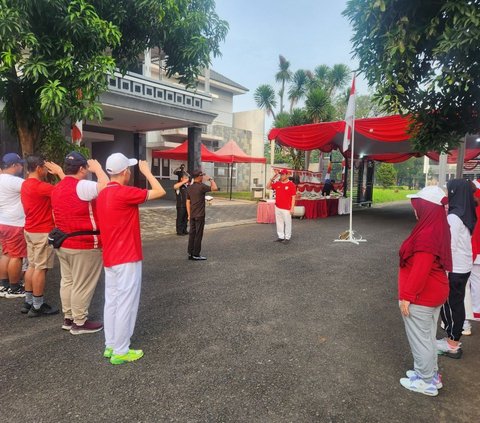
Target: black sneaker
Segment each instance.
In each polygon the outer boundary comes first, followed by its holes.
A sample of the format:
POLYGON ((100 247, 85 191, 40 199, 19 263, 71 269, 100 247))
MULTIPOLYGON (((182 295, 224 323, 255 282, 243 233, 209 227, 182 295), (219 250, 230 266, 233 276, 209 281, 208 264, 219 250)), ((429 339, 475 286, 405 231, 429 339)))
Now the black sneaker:
POLYGON ((25 294, 23 285, 18 284, 20 285, 17 286, 13 289, 10 287, 7 292, 5 296, 5 298, 20 298, 25 297, 25 294))
POLYGON ((278 238, 273 241, 274 242, 284 242, 284 239, 280 238, 278 238))
POLYGON ((59 309, 55 306, 51 306, 44 302, 40 308, 41 309, 36 309, 32 306, 28 312, 27 316, 30 317, 36 317, 54 315, 59 313, 59 309))
POLYGON ((9 287, 7 286, 0 286, 0 297, 6 297, 6 295, 8 291, 9 287))
POLYGON ((23 314, 27 314, 32 306, 33 305, 25 302, 24 303, 20 311, 23 314))

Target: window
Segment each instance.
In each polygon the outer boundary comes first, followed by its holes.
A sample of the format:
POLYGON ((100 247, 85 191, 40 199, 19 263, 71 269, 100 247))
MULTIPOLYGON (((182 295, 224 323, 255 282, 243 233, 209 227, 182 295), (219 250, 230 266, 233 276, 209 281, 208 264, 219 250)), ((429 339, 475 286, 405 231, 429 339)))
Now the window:
POLYGON ((156 158, 152 158, 152 162, 151 169, 153 175, 158 178, 165 179, 170 179, 170 160, 168 159, 156 158))

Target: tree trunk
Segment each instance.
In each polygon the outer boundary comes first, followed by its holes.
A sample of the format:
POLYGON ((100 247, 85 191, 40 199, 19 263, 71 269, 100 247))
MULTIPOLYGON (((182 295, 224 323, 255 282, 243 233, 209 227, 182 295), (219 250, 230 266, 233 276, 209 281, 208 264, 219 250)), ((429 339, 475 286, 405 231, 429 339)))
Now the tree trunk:
POLYGON ((37 139, 38 135, 38 131, 34 131, 25 126, 20 124, 17 119, 17 132, 21 148, 21 153, 20 155, 24 156, 29 155, 34 153, 37 139), (37 132, 37 134, 34 133, 37 132))
POLYGON ((27 109, 24 105, 24 101, 21 93, 18 92, 15 87, 12 94, 12 102, 14 110, 16 129, 21 148, 21 155, 24 156, 34 153, 36 144, 40 133, 40 124, 36 122, 32 124, 25 115, 27 109))

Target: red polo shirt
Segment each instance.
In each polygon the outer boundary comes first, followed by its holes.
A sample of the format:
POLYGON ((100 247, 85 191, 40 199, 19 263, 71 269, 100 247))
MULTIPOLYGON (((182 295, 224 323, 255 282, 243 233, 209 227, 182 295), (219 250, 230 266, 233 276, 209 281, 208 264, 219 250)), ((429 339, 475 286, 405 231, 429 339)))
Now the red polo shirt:
POLYGON ((296 187, 294 183, 290 181, 285 183, 278 181, 272 184, 271 188, 275 190, 275 203, 276 207, 286 210, 290 210, 292 205, 292 199, 296 194, 296 187))
POLYGON ((25 214, 25 223, 24 230, 30 233, 48 233, 53 229, 54 225, 51 202, 51 194, 55 186, 39 180, 35 178, 27 178, 23 183, 21 189, 21 200, 25 214))
POLYGON ((121 185, 116 182, 110 182, 105 189, 100 192, 97 201, 97 210, 103 246, 103 258, 105 267, 111 267, 117 265, 139 261, 143 259, 138 205, 145 202, 148 197, 148 190, 139 188, 121 185))

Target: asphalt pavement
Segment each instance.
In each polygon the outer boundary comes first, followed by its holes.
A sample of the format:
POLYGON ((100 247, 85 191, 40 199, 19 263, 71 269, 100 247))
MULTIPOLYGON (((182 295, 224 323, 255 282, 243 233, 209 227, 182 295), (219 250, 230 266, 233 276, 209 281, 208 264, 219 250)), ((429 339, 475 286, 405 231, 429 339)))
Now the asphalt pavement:
MULTIPOLYGON (((332 242, 348 225, 347 215, 317 220, 294 220, 292 241, 288 246, 272 242, 276 237, 273 225, 237 224, 251 212, 242 212, 239 220, 206 228, 202 252, 209 259, 204 262, 187 261, 185 237, 159 233, 146 236, 142 298, 132 347, 144 349, 145 356, 137 362, 113 367, 103 356, 103 333, 75 336, 61 329, 62 316, 32 319, 20 314, 21 300, 0 299, 0 361, 0 422, 401 422, 441 422, 458 423, 479 421, 480 413, 477 402, 480 385, 480 324, 474 323, 472 336, 463 338, 464 354, 460 360, 439 357, 444 386, 435 399, 407 391, 397 382, 413 364, 396 298, 396 280, 399 246, 414 224, 414 217, 407 203, 358 211, 354 216, 354 229, 368 241, 359 245, 332 242)), ((58 305, 59 265, 48 276, 47 300, 58 305)), ((91 318, 102 318, 103 274, 91 307, 91 318)), ((226 206, 224 214, 233 216, 235 206, 226 206)), ((157 226, 163 223, 160 212, 157 226)))

